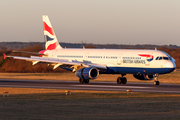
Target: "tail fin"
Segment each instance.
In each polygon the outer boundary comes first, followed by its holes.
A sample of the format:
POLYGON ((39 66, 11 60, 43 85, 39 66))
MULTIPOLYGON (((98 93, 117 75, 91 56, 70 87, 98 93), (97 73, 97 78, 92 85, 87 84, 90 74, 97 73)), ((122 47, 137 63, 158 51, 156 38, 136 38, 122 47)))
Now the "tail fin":
POLYGON ((55 34, 49 19, 47 15, 44 15, 42 16, 43 20, 44 33, 45 45, 46 50, 52 50, 60 48, 63 48, 60 46, 55 34))

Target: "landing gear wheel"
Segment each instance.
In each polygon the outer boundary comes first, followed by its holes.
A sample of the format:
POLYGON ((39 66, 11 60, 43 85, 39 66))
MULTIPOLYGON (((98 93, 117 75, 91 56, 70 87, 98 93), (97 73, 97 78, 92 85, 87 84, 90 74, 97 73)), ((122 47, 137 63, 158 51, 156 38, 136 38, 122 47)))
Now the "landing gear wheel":
POLYGON ((121 77, 121 82, 122 84, 126 84, 127 82, 127 80, 124 76, 122 79, 121 77))
POLYGON ((124 77, 118 77, 117 80, 117 84, 126 84, 127 83, 127 79, 124 77))
POLYGON ((161 83, 158 81, 154 81, 154 85, 159 85, 161 83))
POLYGON ((89 83, 89 79, 83 81, 87 84, 89 83))
POLYGON ((83 84, 84 83, 84 79, 80 78, 79 80, 80 84, 83 84))
POLYGON ((80 78, 79 80, 80 84, 86 83, 87 85, 89 83, 89 79, 84 79, 80 78))
POLYGON ((117 84, 121 84, 121 77, 118 77, 117 80, 117 84))

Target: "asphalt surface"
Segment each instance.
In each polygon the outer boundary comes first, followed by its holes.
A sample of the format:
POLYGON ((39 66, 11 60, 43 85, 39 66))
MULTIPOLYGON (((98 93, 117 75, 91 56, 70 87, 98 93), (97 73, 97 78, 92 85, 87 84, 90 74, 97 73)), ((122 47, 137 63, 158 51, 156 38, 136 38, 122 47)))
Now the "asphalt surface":
POLYGON ((158 87, 157 85, 153 85, 153 81, 152 83, 132 83, 122 84, 118 84, 115 82, 93 82, 91 80, 89 84, 81 84, 77 81, 56 81, 38 80, 24 80, 4 79, 0 79, 0 87, 11 87, 30 88, 43 88, 54 89, 58 89, 77 90, 88 90, 107 91, 123 91, 132 90, 132 92, 140 92, 159 93, 171 93, 180 94, 180 85, 167 84, 163 84, 161 83, 158 87))

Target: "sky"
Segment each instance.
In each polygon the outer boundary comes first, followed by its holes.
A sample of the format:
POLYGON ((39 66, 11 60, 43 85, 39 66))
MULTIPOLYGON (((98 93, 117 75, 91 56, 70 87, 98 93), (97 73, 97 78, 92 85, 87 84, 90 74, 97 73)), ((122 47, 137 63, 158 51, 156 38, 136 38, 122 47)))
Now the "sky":
POLYGON ((43 28, 42 19, 42 15, 48 15, 54 30, 59 42, 78 43, 85 42, 83 43, 106 44, 126 44, 130 45, 139 44, 148 44, 167 45, 171 44, 180 46, 180 0, 42 0, 0 0, 0 42, 44 42, 43 28))

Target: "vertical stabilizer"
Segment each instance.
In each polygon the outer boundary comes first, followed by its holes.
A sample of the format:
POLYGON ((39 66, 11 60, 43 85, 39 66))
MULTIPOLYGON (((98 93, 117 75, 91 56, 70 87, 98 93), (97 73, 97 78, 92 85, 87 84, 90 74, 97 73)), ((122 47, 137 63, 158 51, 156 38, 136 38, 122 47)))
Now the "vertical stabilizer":
POLYGON ((55 34, 49 19, 47 15, 44 15, 42 16, 43 20, 44 33, 45 45, 46 50, 52 50, 62 48, 61 46, 60 46, 55 34))

